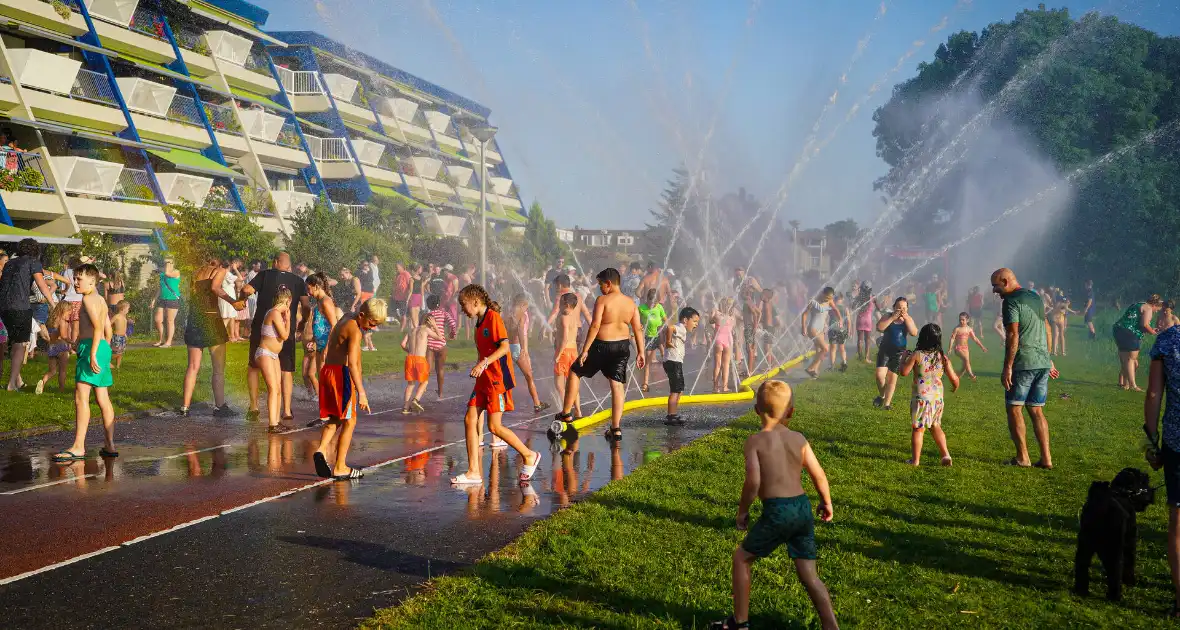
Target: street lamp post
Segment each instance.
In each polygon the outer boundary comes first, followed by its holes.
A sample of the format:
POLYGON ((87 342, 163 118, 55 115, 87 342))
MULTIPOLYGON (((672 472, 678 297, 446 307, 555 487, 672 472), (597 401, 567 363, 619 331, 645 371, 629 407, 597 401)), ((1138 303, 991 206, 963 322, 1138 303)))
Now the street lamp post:
POLYGON ((462 123, 462 127, 480 142, 480 271, 480 284, 486 288, 487 256, 487 244, 486 240, 487 222, 486 218, 487 200, 487 175, 486 156, 487 146, 494 136, 498 129, 480 121, 472 121, 468 123, 462 123))

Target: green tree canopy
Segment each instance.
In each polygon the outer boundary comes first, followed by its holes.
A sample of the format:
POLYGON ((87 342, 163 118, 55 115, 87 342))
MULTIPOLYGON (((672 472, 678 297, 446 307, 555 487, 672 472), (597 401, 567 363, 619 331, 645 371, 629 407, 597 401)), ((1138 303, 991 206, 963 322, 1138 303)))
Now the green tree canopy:
POLYGON ((285 244, 294 261, 305 263, 313 269, 335 277, 343 267, 355 270, 363 259, 375 254, 379 256, 384 264, 407 260, 406 251, 400 243, 389 237, 352 223, 344 215, 332 211, 323 201, 299 210, 289 221, 292 231, 285 244))
MULTIPOLYGON (((891 168, 876 186, 892 196, 903 190, 923 168, 931 165, 934 151, 947 145, 968 120, 953 108, 940 105, 965 93, 991 105, 1063 174, 1137 141, 1152 131, 1176 121, 1180 112, 1180 40, 1092 13, 1074 21, 1066 9, 1021 11, 1011 22, 991 24, 978 34, 964 31, 951 35, 930 60, 919 65, 917 75, 894 87, 891 99, 874 113, 877 153, 891 168)), ((1176 183, 1180 176, 1180 159, 1172 139, 1127 153, 1074 182, 1074 196, 1060 225, 1037 247, 1027 272, 1044 282, 1079 288, 1085 278, 1095 279, 1107 296, 1180 291, 1175 269, 1180 269, 1180 252, 1172 238, 1180 232, 1180 219, 1176 183)), ((964 193, 965 174, 962 167, 952 168, 917 201, 908 219, 915 230, 928 230, 934 214, 964 193)), ((1000 174, 1008 164, 987 166, 1000 174)))
POLYGON ((198 207, 185 200, 182 204, 168 206, 167 211, 173 218, 174 222, 161 226, 165 243, 184 277, 191 277, 191 273, 209 259, 228 260, 233 258, 269 260, 277 250, 273 236, 269 235, 246 214, 235 212, 225 212, 198 207))

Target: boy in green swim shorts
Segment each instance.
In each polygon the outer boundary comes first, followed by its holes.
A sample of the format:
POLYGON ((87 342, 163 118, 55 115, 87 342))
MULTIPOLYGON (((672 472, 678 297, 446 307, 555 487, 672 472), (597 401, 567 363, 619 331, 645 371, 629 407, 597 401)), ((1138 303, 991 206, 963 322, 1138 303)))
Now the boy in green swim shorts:
POLYGON ((75 290, 83 296, 79 324, 79 333, 77 351, 75 404, 76 408, 76 435, 72 446, 53 455, 53 461, 64 462, 85 459, 85 439, 91 415, 90 396, 92 389, 102 414, 106 442, 99 452, 103 458, 119 456, 114 446, 114 413, 107 389, 114 383, 111 368, 112 351, 110 344, 112 332, 106 300, 97 293, 96 288, 99 277, 99 270, 93 264, 82 264, 74 270, 75 290))
POLYGON ((733 591, 734 613, 723 621, 715 622, 709 627, 725 630, 748 627, 752 566, 755 560, 769 556, 780 545, 786 544, 789 556, 794 560, 796 570, 817 612, 824 630, 830 630, 838 627, 829 594, 816 569, 817 552, 810 503, 801 483, 801 471, 805 469, 814 483, 821 502, 816 513, 825 522, 832 521, 833 511, 826 476, 804 436, 781 425, 793 415, 793 400, 790 387, 782 381, 767 381, 759 388, 754 409, 761 419, 762 429, 748 438, 745 444, 746 474, 737 516, 737 528, 742 531, 747 529, 750 507, 756 497, 762 500, 763 509, 761 516, 735 551, 733 558, 733 591))

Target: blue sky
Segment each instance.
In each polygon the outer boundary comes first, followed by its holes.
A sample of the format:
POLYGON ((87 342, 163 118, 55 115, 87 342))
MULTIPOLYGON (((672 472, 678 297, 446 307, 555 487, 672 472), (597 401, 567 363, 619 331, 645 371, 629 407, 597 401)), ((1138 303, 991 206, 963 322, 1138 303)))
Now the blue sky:
MULTIPOLYGON (((977 30, 1037 4, 1010 0, 964 0, 890 1, 858 0, 812 3, 789 0, 563 0, 255 0, 270 11, 269 30, 315 30, 486 105, 501 129, 499 141, 527 205, 536 198, 561 227, 642 228, 673 168, 681 163, 698 164, 703 147, 710 188, 721 193, 743 187, 761 199, 776 198, 833 91, 839 90, 835 103, 827 108, 817 138, 823 149, 798 171, 778 217, 816 227, 847 217, 869 222, 881 208, 871 182, 886 170, 874 152, 872 113, 950 33, 962 29, 977 30), (858 57, 858 43, 870 38, 858 57), (895 73, 898 60, 912 51, 895 73)), ((1067 5, 1075 16, 1094 9, 1169 35, 1180 33, 1180 8, 1174 0, 1088 0, 1067 5)))

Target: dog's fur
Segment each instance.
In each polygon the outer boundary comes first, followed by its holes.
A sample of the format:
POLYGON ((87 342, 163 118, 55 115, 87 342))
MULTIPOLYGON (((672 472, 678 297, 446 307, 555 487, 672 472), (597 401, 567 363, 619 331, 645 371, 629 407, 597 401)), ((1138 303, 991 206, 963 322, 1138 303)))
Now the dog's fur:
POLYGON ((1137 538, 1136 513, 1145 511, 1155 498, 1148 474, 1136 468, 1125 468, 1110 482, 1092 482, 1087 499, 1082 509, 1075 562, 1075 592, 1080 595, 1089 595, 1089 570, 1093 556, 1097 554, 1105 570, 1107 581, 1107 599, 1114 601, 1122 599, 1122 586, 1136 584, 1135 565, 1137 538))

